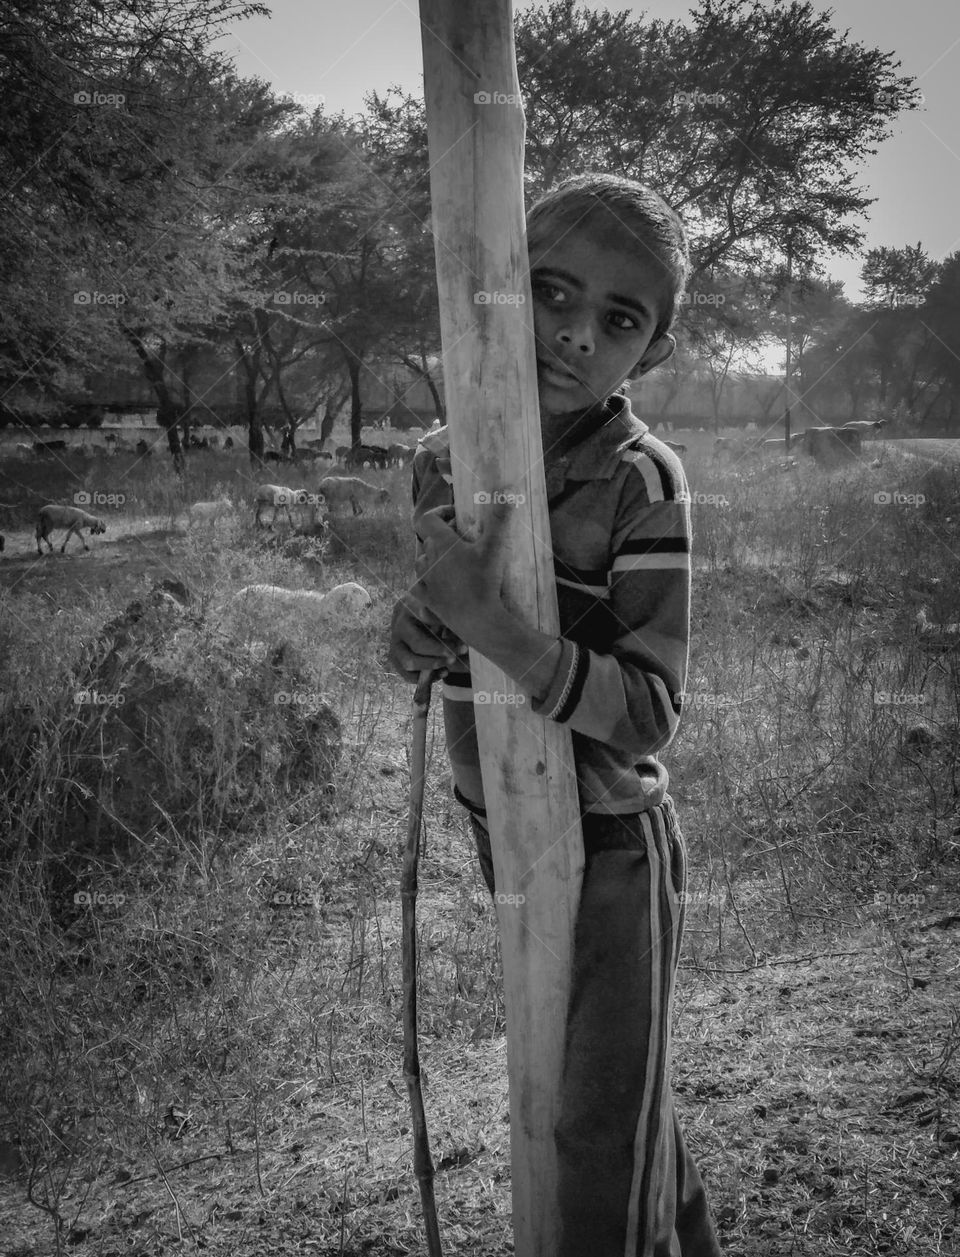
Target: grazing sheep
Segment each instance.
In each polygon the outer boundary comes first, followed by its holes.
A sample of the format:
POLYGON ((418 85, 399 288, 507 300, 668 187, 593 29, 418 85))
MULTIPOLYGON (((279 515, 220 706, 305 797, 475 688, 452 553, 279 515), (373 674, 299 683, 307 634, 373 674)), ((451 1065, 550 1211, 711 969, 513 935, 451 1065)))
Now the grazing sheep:
POLYGON ((386 503, 390 500, 389 491, 364 481, 357 477, 334 476, 321 479, 319 487, 329 507, 331 514, 335 513, 335 509, 349 502, 354 516, 362 514, 361 501, 386 503))
POLYGON ((663 439, 663 443, 680 456, 687 454, 687 445, 663 439))
POLYGON ((858 421, 850 421, 842 425, 843 430, 850 430, 859 431, 866 436, 868 429, 877 432, 887 423, 886 418, 881 420, 868 421, 864 420, 858 421))
POLYGON ((938 648, 952 649, 960 646, 960 622, 938 624, 929 619, 928 611, 925 606, 921 606, 915 618, 915 632, 923 643, 938 648))
POLYGON ((224 515, 232 513, 234 509, 233 503, 225 495, 213 501, 201 501, 193 504, 186 510, 188 527, 193 527, 204 524, 208 526, 224 515))
POLYGON ((350 582, 336 586, 326 594, 315 590, 300 589, 292 590, 270 585, 252 585, 242 588, 231 600, 231 606, 242 601, 246 605, 254 604, 263 608, 292 607, 327 614, 354 613, 370 605, 372 601, 370 594, 357 582, 350 582))
POLYGON ((394 443, 388 446, 388 460, 391 465, 403 466, 412 461, 415 454, 415 449, 401 443, 394 443))
POLYGON ((286 511, 289 523, 293 528, 293 520, 289 509, 290 505, 302 505, 306 502, 307 494, 305 490, 295 490, 282 486, 271 484, 260 484, 255 491, 256 512, 254 522, 256 526, 260 526, 262 512, 265 507, 272 507, 274 512, 273 521, 277 519, 277 513, 282 509, 286 511))
POLYGON ((389 462, 388 448, 382 446, 361 444, 350 449, 345 459, 345 464, 349 467, 363 468, 368 462, 372 467, 387 469, 389 462))
POLYGON ((36 533, 38 556, 43 554, 41 541, 46 541, 51 553, 54 549, 49 539, 49 533, 60 528, 68 529, 60 553, 64 553, 71 534, 79 537, 85 550, 90 549, 81 535, 81 528, 88 527, 91 535, 103 534, 106 530, 104 521, 76 507, 48 504, 40 509, 36 533))
POLYGON ((862 435, 860 430, 828 427, 807 428, 800 439, 803 452, 812 457, 821 466, 832 467, 859 454, 861 450, 862 435))

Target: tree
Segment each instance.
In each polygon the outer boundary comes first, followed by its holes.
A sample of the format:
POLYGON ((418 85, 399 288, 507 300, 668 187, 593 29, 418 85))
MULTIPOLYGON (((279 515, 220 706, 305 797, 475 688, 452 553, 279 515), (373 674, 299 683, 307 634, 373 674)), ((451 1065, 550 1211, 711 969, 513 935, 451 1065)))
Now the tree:
POLYGON ((848 41, 808 0, 768 5, 756 0, 700 0, 688 23, 630 21, 627 14, 575 8, 573 0, 556 0, 546 9, 530 8, 517 16, 517 55, 528 125, 527 176, 533 193, 585 168, 613 171, 653 184, 687 219, 695 240, 697 274, 723 263, 729 269, 760 269, 774 252, 782 252, 784 223, 792 224, 796 257, 810 259, 815 249, 850 251, 863 236, 848 220, 862 214, 870 200, 853 183, 855 166, 885 137, 895 114, 920 103, 910 78, 897 76, 893 56, 848 41))
POLYGON ((939 268, 939 272, 927 295, 927 299, 920 316, 922 324, 931 337, 925 355, 933 369, 934 376, 939 381, 946 404, 946 422, 955 434, 960 413, 960 252, 955 252, 946 258, 939 268))
POLYGON ((83 368, 116 352, 116 311, 127 297, 126 267, 138 259, 144 271, 145 251, 157 242, 140 231, 157 197, 176 174, 185 130, 202 131, 202 89, 219 71, 209 49, 232 19, 266 11, 263 5, 231 0, 104 0, 92 5, 66 5, 57 0, 10 0, 0 16, 0 86, 8 108, 0 134, 0 177, 11 194, 0 203, 0 227, 4 240, 4 310, 0 327, 0 382, 31 409, 77 385, 83 368), (107 278, 113 287, 97 287, 100 278, 107 278))

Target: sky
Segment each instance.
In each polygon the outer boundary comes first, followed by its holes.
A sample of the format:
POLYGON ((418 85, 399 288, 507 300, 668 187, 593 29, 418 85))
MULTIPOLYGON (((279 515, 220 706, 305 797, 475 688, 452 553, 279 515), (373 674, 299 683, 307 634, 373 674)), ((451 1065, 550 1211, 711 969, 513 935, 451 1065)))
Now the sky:
MULTIPOLYGON (((960 7, 955 0, 813 0, 815 9, 833 13, 833 25, 857 43, 891 53, 901 62, 900 74, 913 76, 924 98, 923 107, 895 121, 891 135, 859 169, 856 182, 876 198, 863 225, 866 235, 865 247, 921 245, 937 261, 960 248, 960 7)), ((362 111, 364 94, 374 89, 382 94, 393 84, 422 97, 422 60, 417 3, 411 0, 268 0, 273 16, 239 22, 222 43, 243 75, 265 79, 279 92, 295 94, 309 109, 322 102, 326 113, 362 111)), ((641 5, 618 0, 580 0, 582 6, 619 12, 629 9, 633 18, 686 19, 692 0, 653 0, 641 5)), ((827 272, 843 282, 849 299, 861 298, 859 258, 824 257, 827 272)))

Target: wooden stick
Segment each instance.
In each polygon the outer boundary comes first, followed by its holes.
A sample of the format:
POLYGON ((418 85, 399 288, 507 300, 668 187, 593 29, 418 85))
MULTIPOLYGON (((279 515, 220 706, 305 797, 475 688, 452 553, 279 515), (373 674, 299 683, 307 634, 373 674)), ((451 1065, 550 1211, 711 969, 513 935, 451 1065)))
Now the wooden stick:
POLYGON ((433 1185, 434 1174, 421 1087, 417 1025, 417 955, 416 912, 418 856, 424 797, 426 732, 433 676, 431 671, 422 671, 414 693, 410 793, 407 836, 401 877, 402 933, 404 1072, 411 1107, 414 1148, 414 1172, 418 1182, 424 1216, 429 1257, 442 1257, 442 1253, 433 1185))
MULTIPOLYGON (((436 262, 440 300, 444 384, 458 531, 469 536, 481 532, 493 493, 514 492, 508 526, 504 599, 518 617, 554 637, 559 627, 544 477, 523 195, 524 124, 516 68, 511 0, 420 0, 436 262)), ((514 1238, 516 1257, 555 1257, 558 1248, 557 1167, 555 1141, 575 922, 583 863, 577 784, 569 730, 533 714, 521 689, 473 649, 470 664, 475 695, 483 697, 475 712, 497 891, 508 1037, 514 1238)))

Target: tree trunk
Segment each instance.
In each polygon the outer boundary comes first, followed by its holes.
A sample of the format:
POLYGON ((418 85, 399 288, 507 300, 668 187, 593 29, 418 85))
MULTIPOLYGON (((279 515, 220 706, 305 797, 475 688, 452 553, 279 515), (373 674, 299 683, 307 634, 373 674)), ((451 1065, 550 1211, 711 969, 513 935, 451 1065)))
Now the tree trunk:
POLYGON ((252 360, 241 340, 236 340, 235 344, 238 354, 237 365, 241 372, 241 380, 248 433, 248 446, 251 466, 255 469, 264 467, 263 458, 265 445, 260 416, 257 392, 257 382, 259 358, 259 346, 252 360))
MULTIPOLYGON (((504 596, 517 615, 552 636, 559 632, 542 453, 523 199, 523 121, 514 55, 512 2, 500 0, 468 5, 458 0, 420 0, 435 250, 439 288, 445 388, 458 529, 469 536, 483 531, 486 496, 503 489, 519 494, 509 519, 504 596), (515 297, 475 305, 474 294, 480 290, 515 297)), ((516 1257, 556 1257, 558 1191, 555 1140, 575 921, 583 863, 577 784, 569 730, 534 715, 514 682, 472 649, 470 659, 474 690, 497 698, 474 708, 498 896, 508 1037, 514 1238, 516 1257)))
POLYGON ((351 446, 355 447, 361 443, 362 415, 362 409, 360 387, 360 374, 361 362, 351 353, 347 353, 347 364, 351 387, 351 413, 350 424, 351 446))
POLYGON ((176 473, 181 475, 185 467, 185 455, 177 429, 181 413, 180 408, 166 379, 166 360, 167 346, 165 341, 161 341, 158 353, 148 347, 140 335, 124 327, 124 333, 135 349, 143 364, 145 375, 158 400, 157 423, 166 432, 168 444, 176 473))

